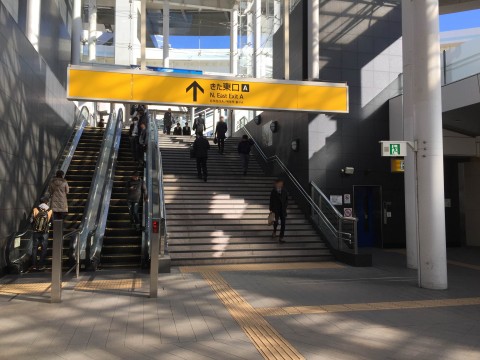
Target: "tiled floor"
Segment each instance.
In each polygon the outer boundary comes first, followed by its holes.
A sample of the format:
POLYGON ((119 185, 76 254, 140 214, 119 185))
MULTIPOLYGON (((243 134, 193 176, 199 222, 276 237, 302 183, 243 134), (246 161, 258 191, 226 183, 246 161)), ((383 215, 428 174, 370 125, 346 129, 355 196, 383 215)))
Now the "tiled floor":
POLYGON ((159 299, 148 299, 148 277, 144 274, 105 272, 84 275, 78 281, 65 279, 62 304, 50 304, 45 278, 39 275, 25 276, 18 281, 11 277, 0 278, 0 359, 279 359, 457 359, 461 360, 480 359, 480 256, 472 256, 472 250, 455 250, 450 255, 449 272, 449 291, 432 291, 416 288, 416 272, 404 268, 404 255, 396 252, 375 252, 373 268, 355 268, 334 264, 284 264, 280 266, 260 265, 174 269, 171 274, 159 276, 159 299))

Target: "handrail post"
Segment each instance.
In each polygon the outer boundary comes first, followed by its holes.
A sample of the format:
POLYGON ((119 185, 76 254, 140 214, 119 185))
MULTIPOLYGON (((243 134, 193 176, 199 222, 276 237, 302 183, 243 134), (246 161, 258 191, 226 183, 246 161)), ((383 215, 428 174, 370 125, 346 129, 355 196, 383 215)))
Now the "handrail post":
POLYGON ((338 250, 342 250, 342 218, 339 217, 338 220, 338 230, 337 235, 338 245, 338 250))
POLYGON ((357 254, 358 254, 358 242, 357 235, 358 219, 357 220, 355 217, 353 226, 354 238, 354 253, 357 254))
POLYGON ((76 237, 77 241, 76 252, 77 252, 76 259, 76 276, 77 280, 79 278, 80 270, 80 252, 79 239, 79 235, 77 232, 76 237))
POLYGON ((151 218, 152 224, 156 222, 156 227, 152 226, 150 241, 151 254, 150 259, 150 298, 158 298, 158 287, 159 259, 160 237, 160 233, 159 229, 160 223, 160 218, 151 218))
POLYGON ((51 303, 57 303, 61 302, 62 280, 62 265, 63 231, 63 220, 53 220, 53 238, 52 261, 52 269, 51 292, 51 303))

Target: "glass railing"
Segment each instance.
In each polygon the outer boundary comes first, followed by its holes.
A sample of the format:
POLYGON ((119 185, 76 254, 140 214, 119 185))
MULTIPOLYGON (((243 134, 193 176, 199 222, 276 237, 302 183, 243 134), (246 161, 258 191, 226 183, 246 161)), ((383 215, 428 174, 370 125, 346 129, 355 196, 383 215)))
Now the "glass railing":
POLYGON ((110 206, 109 206, 114 183, 115 171, 121 139, 123 122, 123 110, 120 109, 116 118, 114 135, 110 143, 105 146, 111 145, 111 147, 106 149, 105 156, 104 158, 107 162, 106 169, 106 173, 104 177, 101 200, 99 202, 99 206, 98 221, 95 228, 89 249, 89 261, 92 268, 96 270, 100 262, 100 260, 107 220, 110 206))
MULTIPOLYGON (((31 262, 32 246, 32 232, 30 223, 23 224, 22 229, 13 233, 8 237, 5 248, 0 254, 0 267, 7 267, 7 272, 16 273, 20 273, 25 272, 29 267, 31 262)), ((45 194, 49 184, 58 169, 67 172, 74 154, 83 132, 84 128, 88 125, 89 111, 87 107, 82 107, 75 120, 71 136, 62 149, 43 186, 43 190, 41 194, 45 194)), ((67 234, 64 239, 68 240, 71 234, 67 234)))

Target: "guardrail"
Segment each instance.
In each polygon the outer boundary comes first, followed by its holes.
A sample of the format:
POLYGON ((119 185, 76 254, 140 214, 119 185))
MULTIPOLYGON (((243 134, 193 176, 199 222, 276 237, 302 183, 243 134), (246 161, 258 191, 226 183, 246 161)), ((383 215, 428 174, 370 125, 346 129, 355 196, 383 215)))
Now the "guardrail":
POLYGON ((158 248, 158 252, 162 258, 168 254, 168 246, 165 202, 164 195, 163 172, 162 158, 159 148, 159 132, 156 121, 152 120, 149 124, 149 135, 146 156, 146 162, 145 175, 148 200, 144 202, 144 224, 145 230, 142 239, 142 266, 146 268, 152 260, 153 251, 154 247, 152 243, 156 237, 156 234, 160 234, 158 248))
POLYGON ((296 191, 308 205, 311 209, 311 220, 327 241, 330 248, 343 252, 356 254, 358 253, 357 236, 357 219, 343 217, 339 211, 334 207, 328 199, 315 184, 311 183, 312 193, 310 196, 277 155, 268 157, 259 145, 251 135, 247 128, 243 127, 242 129, 254 143, 256 150, 265 163, 273 163, 278 166, 283 173, 288 176, 290 183, 294 186, 296 191))

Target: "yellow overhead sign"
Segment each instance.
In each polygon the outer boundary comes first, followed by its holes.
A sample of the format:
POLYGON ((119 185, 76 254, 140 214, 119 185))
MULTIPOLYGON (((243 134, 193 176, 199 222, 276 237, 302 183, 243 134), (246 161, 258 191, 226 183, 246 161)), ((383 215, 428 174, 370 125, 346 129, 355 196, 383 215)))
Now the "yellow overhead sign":
POLYGON ((68 69, 68 100, 90 100, 112 102, 125 102, 187 106, 201 106, 242 109, 281 110, 318 112, 348 113, 348 86, 343 83, 334 83, 248 79, 231 77, 215 77, 196 75, 176 74, 134 70, 109 70, 75 66, 68 69))

